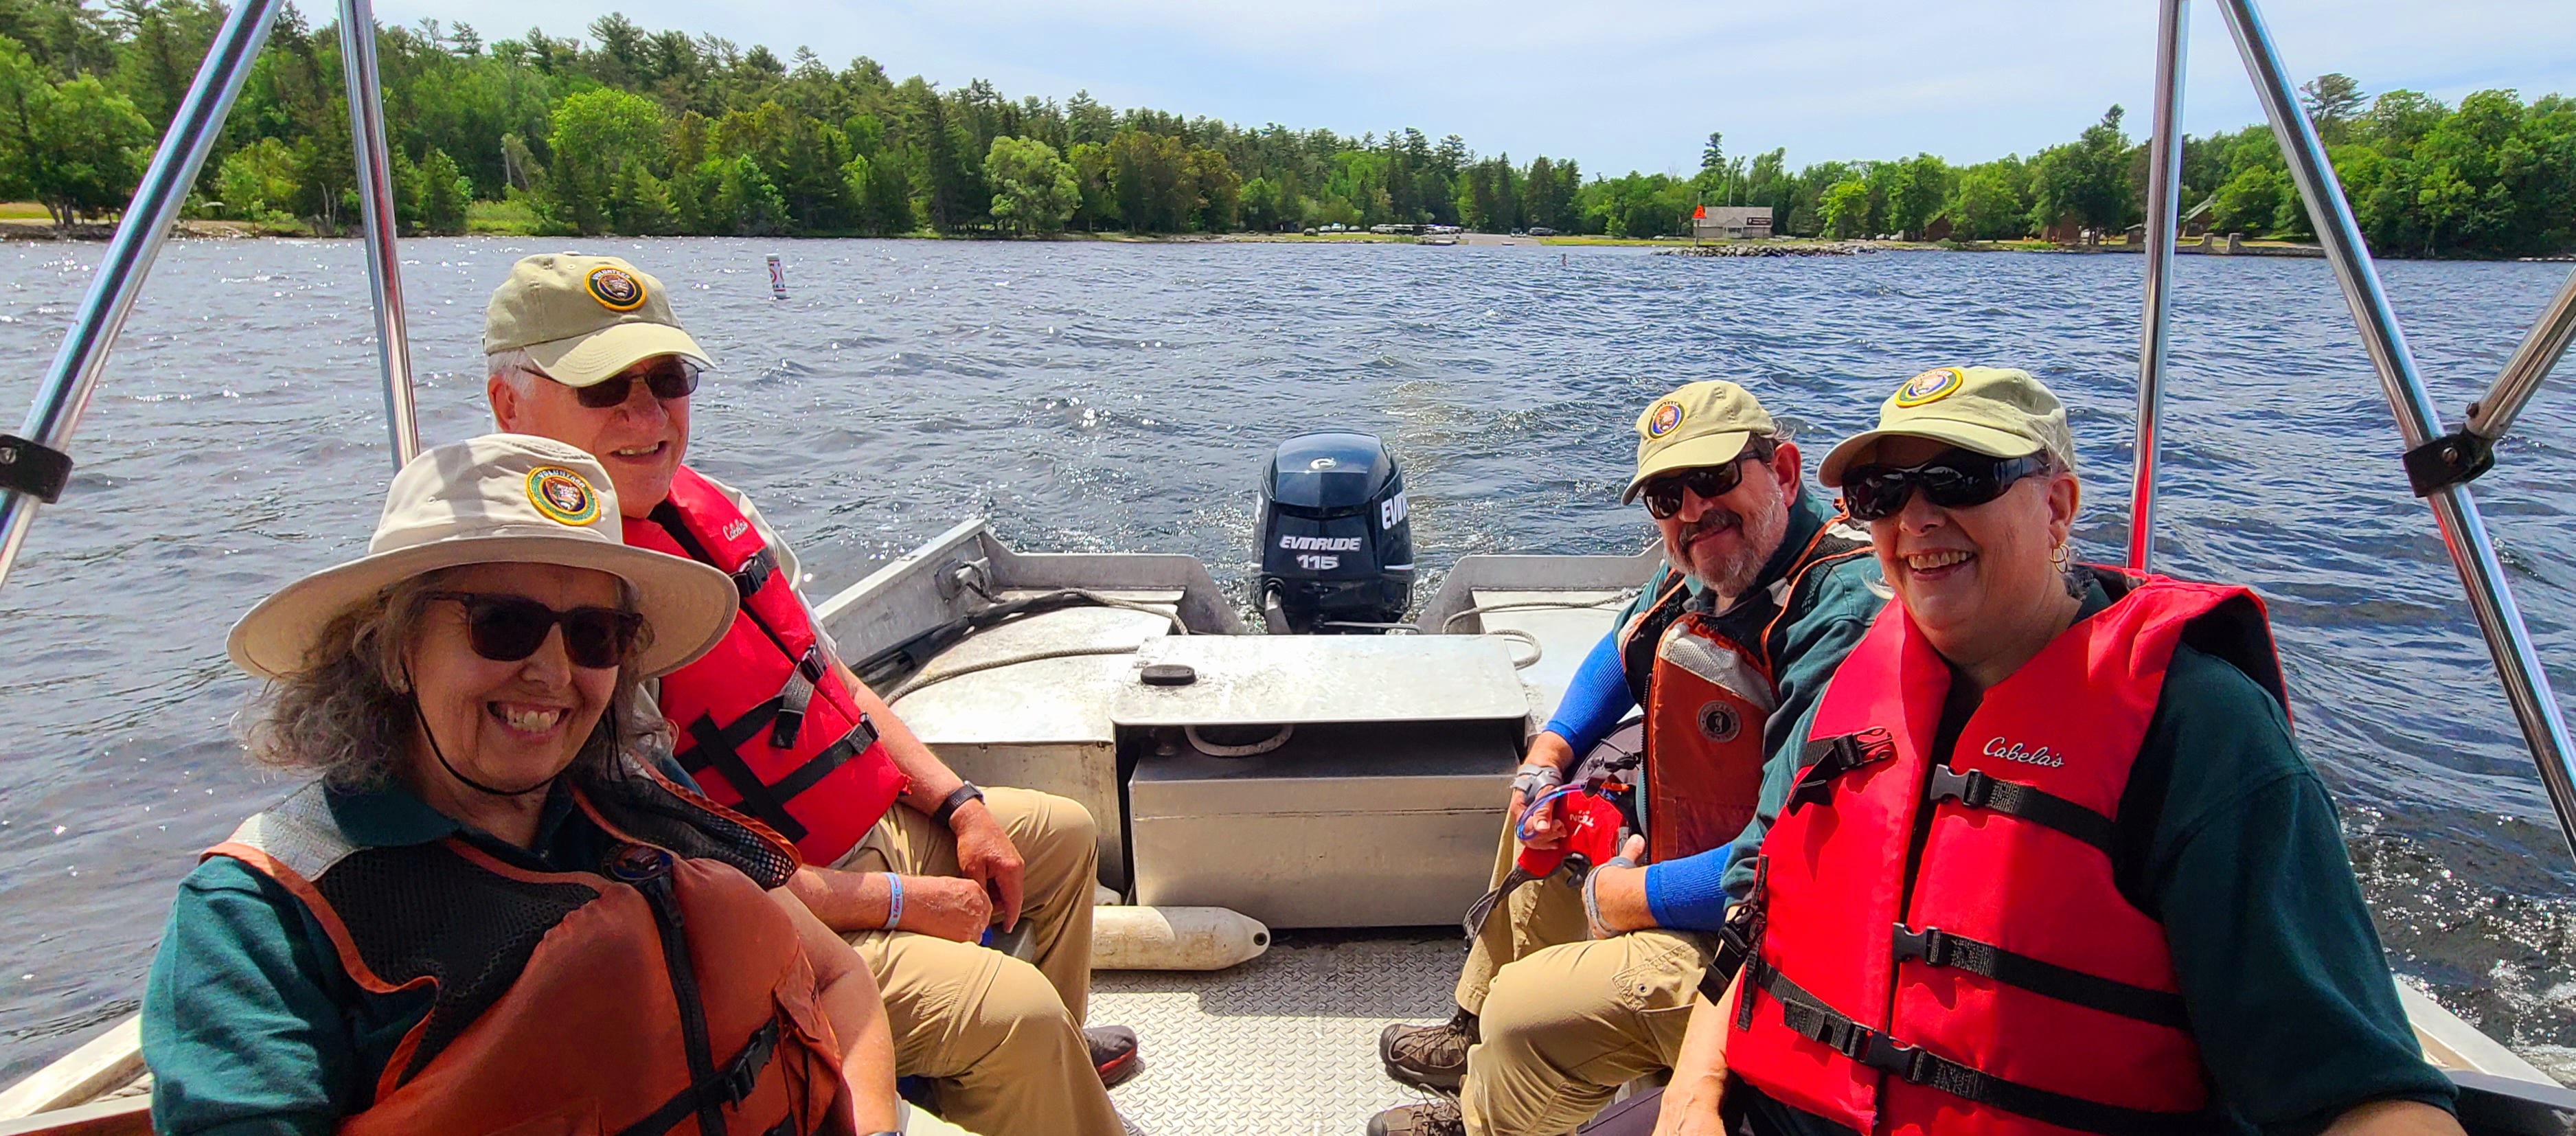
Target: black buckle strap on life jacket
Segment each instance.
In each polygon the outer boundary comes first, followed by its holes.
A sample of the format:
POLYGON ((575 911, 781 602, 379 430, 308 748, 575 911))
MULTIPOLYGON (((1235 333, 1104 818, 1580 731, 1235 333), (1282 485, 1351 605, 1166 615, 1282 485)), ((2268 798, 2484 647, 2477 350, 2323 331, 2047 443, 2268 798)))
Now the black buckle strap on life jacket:
POLYGON ((1894 926, 1894 960, 1918 960, 1930 966, 1962 970, 2053 999, 2149 1023, 2187 1031, 2190 1023, 2180 994, 2136 986, 2077 971, 1934 928, 1915 931, 1900 922, 1894 926))
POLYGON ((803 718, 824 672, 825 664, 820 642, 810 646, 798 660, 779 696, 779 708, 772 723, 771 746, 778 748, 793 748, 800 731, 803 718))
POLYGON ((1757 958, 1750 964, 1759 989, 1781 1002, 1784 1022, 1794 1033, 1825 1045, 1876 1071, 1968 1100, 2059 1127, 2114 1136, 2170 1136, 2211 1130, 2212 1118, 2205 1112, 2163 1113, 2104 1104, 2004 1080, 1867 1027, 1828 1006, 1791 981, 1777 969, 1757 958))
POLYGON ((770 549, 764 546, 738 569, 730 573, 738 593, 738 602, 746 603, 765 586, 778 567, 776 558, 770 549))
POLYGON ((2027 785, 1998 779, 1975 769, 1962 774, 1943 763, 1932 770, 1925 798, 1931 803, 1953 798, 1968 808, 1998 812, 2047 827, 2113 854, 2117 827, 2112 819, 2083 806, 2027 785))
POLYGON ((865 713, 848 733, 776 782, 764 784, 740 754, 739 747, 757 736, 778 715, 783 700, 774 698, 753 708, 730 725, 720 726, 710 714, 702 714, 685 731, 695 744, 674 756, 693 777, 712 769, 737 791, 741 808, 791 842, 802 840, 810 831, 785 810, 788 802, 876 743, 879 733, 865 713))
MULTIPOLYGON (((775 1055, 781 1036, 780 1022, 774 1016, 750 1037, 745 1046, 723 1067, 716 1070, 706 1079, 684 1088, 646 1117, 619 1131, 618 1136, 660 1136, 706 1105, 737 1107, 757 1090, 760 1075, 775 1055)), ((791 1116, 786 1131, 793 1131, 791 1116)))
POLYGON ((1808 741, 1800 752, 1801 770, 1785 804, 1785 813, 1793 813, 1806 803, 1826 804, 1830 800, 1833 780, 1843 774, 1875 762, 1892 759, 1896 753, 1892 735, 1883 727, 1872 727, 1855 733, 1808 741))

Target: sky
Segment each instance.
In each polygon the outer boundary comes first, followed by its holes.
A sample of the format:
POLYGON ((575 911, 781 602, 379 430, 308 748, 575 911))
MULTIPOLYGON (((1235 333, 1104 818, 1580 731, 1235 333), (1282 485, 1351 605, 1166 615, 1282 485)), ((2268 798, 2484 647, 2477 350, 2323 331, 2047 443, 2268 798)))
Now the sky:
MULTIPOLYGON (((1457 132, 1480 155, 1574 157, 1589 173, 1696 170, 1707 133, 1722 130, 1730 155, 1788 147, 1791 168, 1826 159, 1895 158, 1926 151, 1969 162, 2068 141, 2116 102, 2128 108, 2132 136, 2148 133, 2157 4, 2147 0, 1843 0, 1820 11, 1808 5, 1661 0, 1333 0, 1235 5, 1191 0, 748 0, 377 0, 380 21, 469 21, 487 41, 518 36, 531 26, 578 37, 595 17, 617 9, 650 31, 673 28, 771 47, 783 59, 807 45, 835 68, 866 54, 897 79, 918 74, 949 89, 985 77, 1007 95, 1064 98, 1083 88, 1110 105, 1352 133, 1418 126, 1435 138, 1457 132)), ((2353 76, 2367 93, 2407 87, 2446 100, 2492 86, 2576 95, 2576 1, 2548 0, 2272 0, 2262 6, 2289 73, 2302 80, 2332 70, 2353 76)), ((2257 123, 2261 116, 2217 0, 2193 0, 2184 126, 2194 134, 2257 123)))

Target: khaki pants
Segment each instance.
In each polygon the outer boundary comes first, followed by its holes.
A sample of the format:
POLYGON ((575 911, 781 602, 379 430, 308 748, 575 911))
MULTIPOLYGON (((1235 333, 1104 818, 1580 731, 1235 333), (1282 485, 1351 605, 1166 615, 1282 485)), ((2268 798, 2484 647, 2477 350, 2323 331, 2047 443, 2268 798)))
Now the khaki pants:
MULTIPOLYGON (((1560 875, 1523 885, 1492 914, 1473 946, 1456 991, 1458 1005, 1478 1014, 1481 1042, 1469 1049, 1461 1102, 1469 1136, 1561 1136, 1609 1104, 1619 1085, 1644 1074, 1670 1068, 1679 1052, 1698 983, 1713 957, 1706 937, 1688 932, 1645 930, 1589 941, 1579 893, 1560 875)), ((1506 829, 1492 880, 1499 884, 1518 849, 1506 829)))
MULTIPOLYGON (((1025 790, 988 787, 986 803, 1027 865, 1022 919, 1033 964, 989 948, 908 932, 860 932, 846 936, 876 977, 887 1010, 899 1075, 929 1077, 935 1085, 936 1109, 947 1121, 984 1136, 1120 1136, 1123 1130, 1079 1034, 1087 1004, 1097 854, 1095 821, 1082 806, 1066 798, 1025 790)), ((960 872, 952 833, 925 815, 898 804, 835 868, 850 871, 890 871, 901 875, 956 876, 960 872)))

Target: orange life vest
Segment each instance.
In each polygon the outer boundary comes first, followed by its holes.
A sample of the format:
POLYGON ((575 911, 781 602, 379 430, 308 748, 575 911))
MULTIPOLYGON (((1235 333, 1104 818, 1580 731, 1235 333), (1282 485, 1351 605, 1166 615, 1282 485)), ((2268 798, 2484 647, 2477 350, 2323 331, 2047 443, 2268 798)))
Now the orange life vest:
POLYGON ((699 1136, 765 1136, 852 1131, 834 1033, 817 1003, 816 978, 788 916, 764 891, 791 876, 798 861, 777 838, 641 774, 572 791, 580 808, 622 845, 597 872, 538 872, 508 865, 457 836, 412 846, 356 848, 342 835, 317 784, 250 820, 205 855, 233 857, 288 889, 326 931, 341 966, 354 983, 375 994, 427 988, 432 1009, 396 1046, 365 1109, 340 1120, 342 1136, 449 1133, 465 1136, 647 1136, 694 1131, 699 1136))
POLYGON ((716 649, 661 679, 658 706, 677 734, 677 758, 716 802, 741 811, 787 837, 809 864, 831 865, 864 837, 909 785, 856 704, 811 626, 808 611, 753 525, 714 484, 682 465, 676 471, 669 495, 647 520, 623 519, 625 543, 707 563, 733 576, 741 599, 737 618, 716 649))
POLYGON ((1729 1071, 1779 1101, 1861 1132, 2049 1136, 2070 1131, 2125 1134, 2210 1129, 2204 1074, 2161 923, 2123 897, 2112 876, 2117 810, 2179 643, 2222 656, 2281 698, 2278 663, 2259 601, 2246 589, 2095 571, 2118 599, 2078 622, 1983 697, 1949 753, 1933 752, 1952 672, 1898 605, 1890 603, 1836 674, 1818 709, 1799 780, 1762 847, 1753 902, 1761 913, 1727 1052, 1729 1071))
POLYGON ((1667 589, 1622 631, 1622 660, 1646 724, 1641 799, 1649 862, 1667 861, 1704 852, 1733 840, 1753 817, 1762 779, 1765 728, 1778 701, 1768 643, 1780 619, 1795 606, 1796 591, 1819 568, 1869 554, 1867 538, 1847 530, 1839 515, 1822 526, 1779 577, 1780 584, 1747 597, 1722 617, 1697 608, 1680 572, 1670 571, 1667 589))

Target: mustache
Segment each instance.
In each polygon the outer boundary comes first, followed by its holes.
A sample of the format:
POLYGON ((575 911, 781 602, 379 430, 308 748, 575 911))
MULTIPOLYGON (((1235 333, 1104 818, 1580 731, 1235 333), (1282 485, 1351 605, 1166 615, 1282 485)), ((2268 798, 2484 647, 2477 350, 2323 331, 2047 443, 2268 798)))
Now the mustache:
POLYGON ((1703 514, 1699 520, 1684 525, 1679 534, 1679 545, 1686 547, 1707 533, 1742 527, 1742 517, 1733 511, 1717 511, 1703 514))

